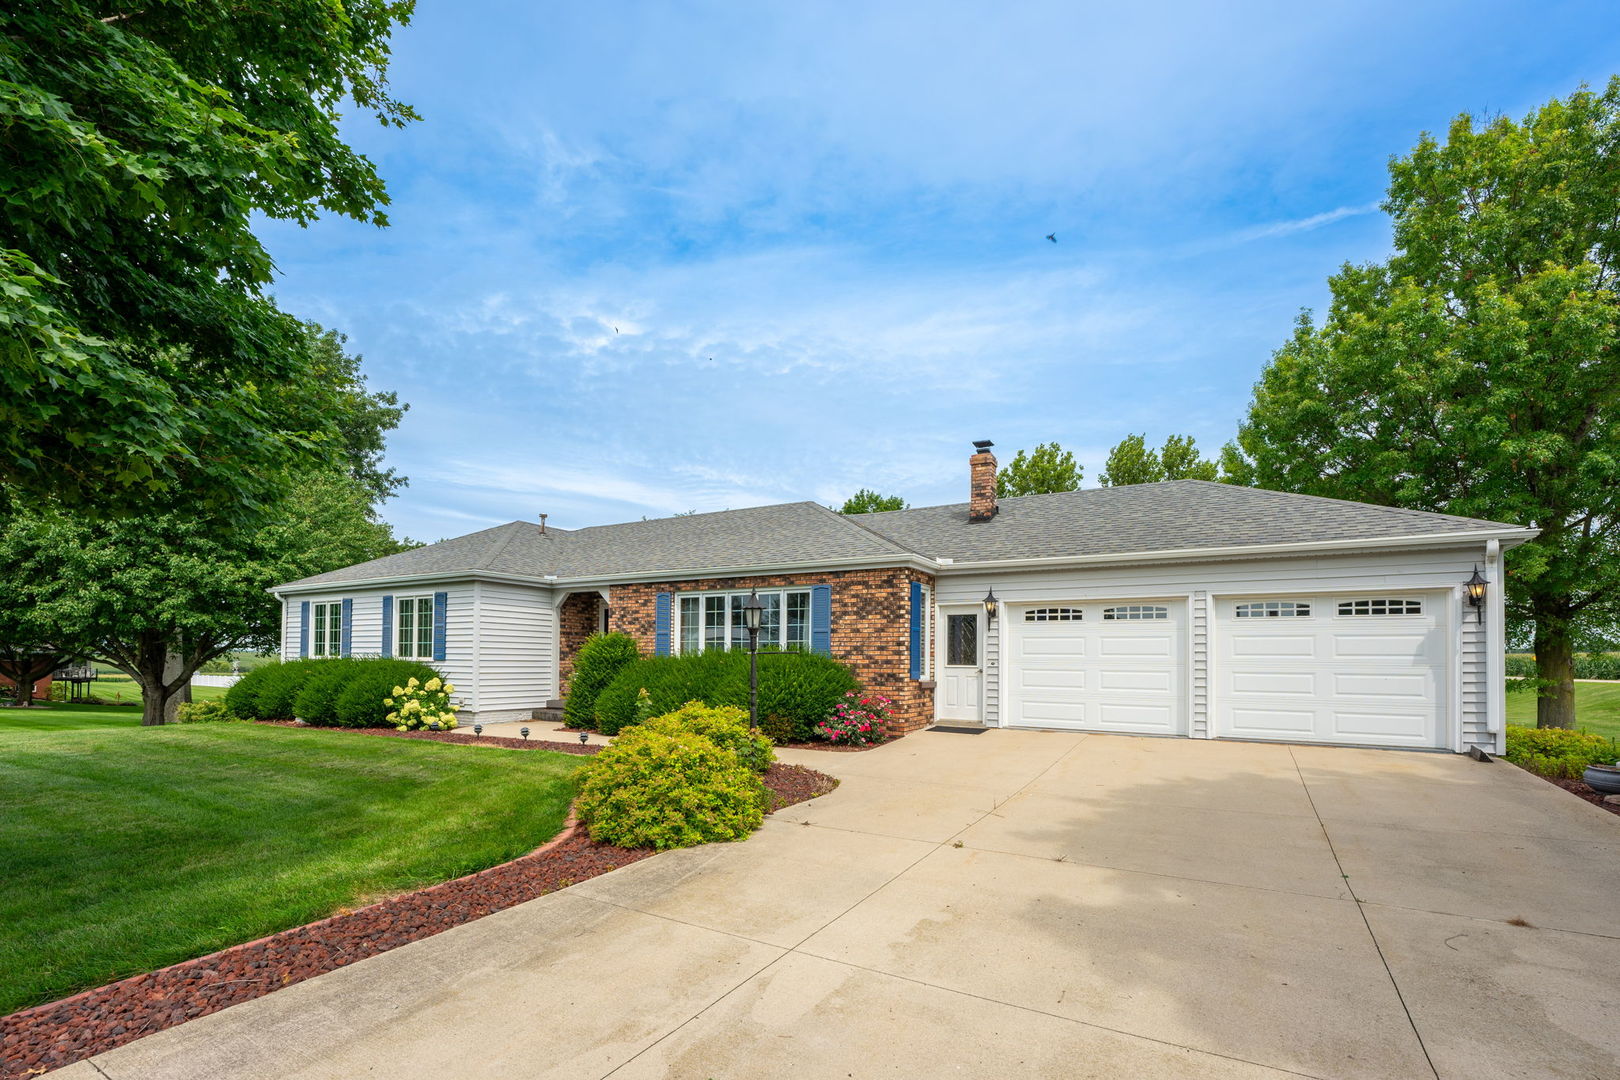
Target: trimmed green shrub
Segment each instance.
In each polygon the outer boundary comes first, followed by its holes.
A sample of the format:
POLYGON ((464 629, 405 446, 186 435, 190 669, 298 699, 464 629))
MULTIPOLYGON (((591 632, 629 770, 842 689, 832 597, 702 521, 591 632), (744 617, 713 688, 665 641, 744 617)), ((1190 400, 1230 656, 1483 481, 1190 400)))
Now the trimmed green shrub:
MULTIPOLYGON (((610 736, 635 722, 637 693, 646 688, 654 716, 675 711, 687 702, 698 701, 711 706, 725 705, 748 708, 748 655, 742 651, 714 651, 665 657, 646 657, 623 668, 596 701, 596 727, 610 736)), ((823 655, 798 652, 767 652, 759 657, 759 715, 776 718, 777 731, 792 731, 783 741, 806 741, 811 738, 814 725, 829 716, 847 692, 861 688, 847 666, 823 655)))
POLYGON ((594 726, 597 700, 602 691, 606 689, 623 668, 639 659, 641 654, 634 638, 622 633, 591 634, 576 654, 565 701, 564 715, 567 726, 575 728, 589 728, 594 726))
POLYGON ((188 723, 226 721, 233 721, 237 719, 229 710, 223 700, 205 700, 203 701, 183 702, 177 707, 176 718, 178 723, 188 723))
POLYGON ((226 692, 225 707, 238 718, 258 720, 302 719, 311 724, 323 726, 383 727, 390 709, 384 702, 396 685, 404 685, 412 676, 423 682, 440 676, 431 666, 417 661, 385 658, 308 658, 267 665, 248 673, 226 692))
POLYGON ((362 660, 336 698, 333 723, 337 726, 355 728, 378 728, 390 726, 388 715, 394 709, 385 703, 396 686, 405 687, 412 677, 423 683, 441 675, 433 667, 420 661, 386 658, 362 660))
POLYGON ((640 730, 624 735, 580 768, 581 786, 576 808, 593 839, 627 848, 649 847, 661 850, 711 842, 743 839, 762 823, 768 792, 758 775, 742 764, 734 753, 695 733, 672 734, 640 730))
POLYGON ((1620 757, 1620 749, 1614 741, 1592 733, 1562 729, 1523 727, 1509 724, 1506 733, 1506 759, 1531 771, 1549 777, 1579 779, 1587 766, 1594 764, 1615 764, 1620 757))
POLYGON ((697 701, 687 703, 676 711, 642 721, 630 729, 629 736, 638 737, 643 732, 677 735, 688 732, 702 736, 736 755, 743 765, 756 772, 764 772, 776 758, 770 740, 761 733, 749 731, 747 711, 731 706, 711 707, 697 701))

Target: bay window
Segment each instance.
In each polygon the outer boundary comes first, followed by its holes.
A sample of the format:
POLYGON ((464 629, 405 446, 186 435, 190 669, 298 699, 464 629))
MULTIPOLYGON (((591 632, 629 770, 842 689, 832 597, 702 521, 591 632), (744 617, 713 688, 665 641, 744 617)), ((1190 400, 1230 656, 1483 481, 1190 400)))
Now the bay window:
MULTIPOLYGON (((673 636, 679 652, 686 653, 718 649, 747 649, 748 637, 743 607, 750 595, 748 591, 679 594, 676 608, 677 628, 673 636)), ((757 595, 762 608, 759 641, 760 647, 808 651, 810 641, 810 593, 808 589, 762 590, 757 595)))

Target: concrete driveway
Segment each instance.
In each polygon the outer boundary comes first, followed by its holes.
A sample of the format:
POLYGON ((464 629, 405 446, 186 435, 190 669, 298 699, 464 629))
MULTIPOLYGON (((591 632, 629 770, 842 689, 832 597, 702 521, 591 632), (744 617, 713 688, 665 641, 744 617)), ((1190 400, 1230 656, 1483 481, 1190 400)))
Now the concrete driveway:
POLYGON ((888 1077, 1613 1077, 1620 1076, 1620 820, 1504 763, 1486 765, 1450 755, 995 730, 980 736, 925 732, 866 754, 784 754, 844 779, 836 793, 776 815, 748 842, 673 852, 118 1049, 58 1073, 65 1080, 181 1080, 185 1078, 888 1077))

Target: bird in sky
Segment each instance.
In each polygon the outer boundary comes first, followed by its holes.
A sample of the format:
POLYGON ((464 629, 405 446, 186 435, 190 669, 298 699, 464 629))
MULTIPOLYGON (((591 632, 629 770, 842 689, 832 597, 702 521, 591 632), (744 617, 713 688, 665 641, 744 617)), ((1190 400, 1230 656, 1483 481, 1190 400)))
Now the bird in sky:
POLYGON ((615 326, 614 325, 614 330, 616 334, 620 333, 619 327, 615 326))
POLYGON ((1057 242, 1056 238, 1055 233, 1051 233, 1046 235, 1046 239, 1055 244, 1057 242))

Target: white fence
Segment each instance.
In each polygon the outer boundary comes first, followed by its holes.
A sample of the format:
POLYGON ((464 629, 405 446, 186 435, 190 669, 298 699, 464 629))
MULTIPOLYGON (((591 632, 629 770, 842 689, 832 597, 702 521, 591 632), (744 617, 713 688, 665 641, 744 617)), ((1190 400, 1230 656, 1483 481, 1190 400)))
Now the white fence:
POLYGON ((242 675, 232 674, 195 674, 190 681, 193 686, 223 687, 231 687, 240 679, 242 675))

